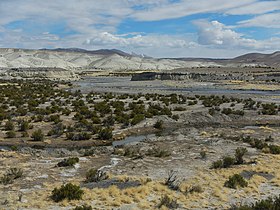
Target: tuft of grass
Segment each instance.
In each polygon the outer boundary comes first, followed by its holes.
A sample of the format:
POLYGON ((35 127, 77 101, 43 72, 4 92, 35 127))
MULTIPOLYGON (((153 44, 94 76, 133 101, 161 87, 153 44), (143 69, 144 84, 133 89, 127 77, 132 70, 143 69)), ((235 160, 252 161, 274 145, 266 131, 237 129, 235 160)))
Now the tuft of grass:
POLYGON ((19 178, 22 177, 23 173, 23 170, 19 168, 11 168, 9 169, 8 169, 6 173, 0 178, 0 183, 5 184, 3 185, 12 184, 14 180, 19 178))
POLYGON ((167 179, 165 181, 165 185, 168 186, 169 189, 174 190, 179 190, 181 182, 179 180, 175 171, 171 170, 172 171, 169 171, 167 179))
POLYGON ((166 195, 165 194, 162 198, 161 196, 160 202, 158 206, 158 208, 160 208, 164 206, 168 208, 169 209, 175 209, 179 207, 179 203, 178 205, 177 200, 173 199, 166 195))

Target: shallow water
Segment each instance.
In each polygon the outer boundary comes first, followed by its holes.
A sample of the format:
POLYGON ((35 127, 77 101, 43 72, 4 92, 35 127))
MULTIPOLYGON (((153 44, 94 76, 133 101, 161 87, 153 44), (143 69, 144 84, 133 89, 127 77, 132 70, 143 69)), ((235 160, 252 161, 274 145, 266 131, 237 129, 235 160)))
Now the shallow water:
POLYGON ((197 82, 192 85, 194 86, 182 87, 173 87, 166 84, 166 81, 155 80, 151 81, 131 81, 131 77, 86 77, 79 81, 74 82, 74 85, 79 87, 73 89, 76 90, 80 90, 83 92, 88 92, 92 91, 101 92, 129 93, 149 92, 160 91, 164 91, 168 93, 176 92, 183 94, 191 93, 204 94, 226 94, 249 95, 258 95, 280 96, 280 90, 273 91, 265 90, 238 90, 228 89, 224 86, 222 86, 209 82, 197 82))

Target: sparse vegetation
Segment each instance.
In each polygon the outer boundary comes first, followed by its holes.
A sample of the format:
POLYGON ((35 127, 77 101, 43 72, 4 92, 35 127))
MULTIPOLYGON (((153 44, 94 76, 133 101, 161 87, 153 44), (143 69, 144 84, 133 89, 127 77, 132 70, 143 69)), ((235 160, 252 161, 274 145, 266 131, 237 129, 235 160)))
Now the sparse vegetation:
POLYGON ((44 135, 41 129, 37 129, 39 130, 34 131, 31 136, 31 137, 33 140, 34 141, 43 141, 44 139, 44 135))
POLYGON ((179 190, 180 185, 181 183, 178 178, 177 175, 178 174, 174 171, 172 170, 168 172, 168 176, 167 179, 166 179, 164 184, 169 188, 173 190, 179 190))
POLYGON ((108 179, 109 177, 106 172, 102 171, 92 168, 93 169, 89 169, 91 170, 87 171, 86 175, 86 179, 85 182, 97 182, 108 179))
POLYGON ((230 210, 279 210, 280 206, 280 196, 276 197, 269 197, 266 199, 261 200, 256 202, 256 203, 250 205, 234 206, 229 209, 230 210))
POLYGON ((69 184, 63 185, 59 188, 55 188, 52 192, 51 198, 56 202, 59 202, 65 199, 72 200, 79 200, 81 199, 84 192, 80 187, 71 183, 67 183, 69 184))
POLYGON ((74 210, 92 210, 92 207, 87 205, 82 205, 84 206, 78 206, 73 209, 74 210))
MULTIPOLYGON (((3 142, 16 145, 10 152, 5 146, 1 154, 2 168, 6 167, 8 163, 18 163, 29 171, 24 170, 28 180, 34 179, 34 185, 44 179, 36 175, 40 173, 45 180, 59 180, 63 182, 69 179, 61 177, 61 170, 74 171, 70 168, 66 169, 52 168, 50 173, 46 173, 49 177, 42 173, 42 167, 38 167, 38 173, 30 173, 31 165, 36 164, 39 158, 41 164, 47 164, 42 160, 40 154, 45 159, 47 152, 41 149, 51 146, 68 147, 76 151, 64 154, 64 150, 53 151, 54 157, 60 157, 77 154, 76 150, 82 155, 86 156, 87 161, 82 161, 77 174, 84 174, 84 186, 99 186, 91 190, 86 190, 86 199, 92 196, 93 200, 97 200, 95 208, 99 208, 106 203, 106 208, 119 208, 124 204, 137 203, 139 209, 166 208, 170 209, 177 208, 182 204, 183 208, 190 209, 193 203, 202 203, 206 206, 205 197, 212 199, 213 195, 220 203, 225 203, 223 196, 228 196, 230 191, 238 202, 238 192, 228 189, 221 189, 222 185, 220 181, 229 176, 223 187, 232 188, 247 187, 240 195, 243 199, 251 190, 256 194, 262 193, 258 188, 259 182, 277 186, 279 181, 275 168, 279 168, 275 161, 275 167, 264 168, 264 164, 269 164, 272 155, 278 161, 278 156, 273 154, 280 154, 280 148, 277 137, 278 133, 278 116, 268 116, 278 114, 280 109, 279 104, 267 104, 244 98, 240 99, 226 96, 190 96, 185 96, 177 94, 144 94, 84 93, 78 91, 74 92, 58 87, 56 82, 44 81, 37 81, 33 83, 26 81, 17 81, 7 85, 0 86, 0 118, 3 142), (150 175, 153 168, 161 164, 169 170, 184 164, 193 171, 198 170, 213 160, 218 160, 213 162, 211 167, 216 169, 227 168, 220 170, 204 170, 196 177, 186 175, 180 181, 175 171, 169 171, 168 176, 163 182, 151 177, 137 177, 144 174, 150 175), (97 147, 111 145, 113 141, 122 139, 125 135, 144 135, 156 130, 152 128, 158 129, 160 137, 154 141, 154 137, 138 144, 120 145, 113 147, 97 147), (90 169, 93 165, 100 168, 100 163, 95 164, 94 161, 102 161, 106 166, 109 158, 122 154, 121 160, 116 173, 115 168, 111 168, 114 175, 110 176, 102 170, 90 169), (260 151, 250 150, 249 155, 246 148, 239 147, 234 151, 237 145, 247 144, 260 151), (162 194, 159 205, 155 206, 155 200, 150 201, 146 198, 151 194, 158 199, 162 194), (251 170, 258 172, 260 176, 253 176, 248 182, 243 178, 251 175, 251 170), (242 137, 240 137, 239 122, 243 125, 252 125, 257 128, 245 127, 242 131, 242 137), (115 180, 123 180, 119 186, 104 186, 112 181, 113 185, 115 180), (32 160, 31 164, 21 164, 28 158, 32 160), (254 159, 258 152, 268 153, 254 159), (26 142, 31 149, 21 148, 26 142), (129 177, 114 174, 129 173, 129 177), (7 162, 10 158, 17 161, 7 162), (266 182, 266 176, 272 178, 266 182), (265 129, 265 134, 258 132, 265 129), (255 157, 248 157, 252 152, 255 157), (230 140, 238 141, 233 144, 230 140), (227 135, 234 136, 229 139, 227 135), (164 119, 164 128, 163 121, 156 119, 164 119), (219 186, 215 187, 218 182, 219 186)), ((79 186, 71 184, 67 184, 53 190, 51 197, 55 202, 82 198, 83 192, 79 186)), ((235 207, 235 209, 273 209, 277 199, 271 200, 246 206, 235 207)), ((21 177, 20 172, 2 173, 0 180, 1 184, 12 184, 14 180, 21 177)), ((80 161, 78 157, 64 159, 56 165, 59 167, 71 167, 80 161)), ((93 207, 84 205, 75 207, 76 210, 89 210, 93 207)), ((24 202, 18 202, 19 208, 26 205, 28 209, 32 205, 24 202)), ((17 189, 19 183, 15 182, 12 190, 17 189)), ((77 205, 73 203, 63 202, 63 205, 77 205)), ((43 201, 42 209, 50 202, 43 201)), ((77 181, 74 175, 71 180, 80 182, 80 177, 77 181)), ((5 192, 8 186, 2 186, 5 192)), ((83 201, 79 205, 87 203, 83 201)))
POLYGON ((158 129, 162 129, 163 127, 163 121, 159 120, 154 124, 154 128, 158 129))
POLYGON ((75 157, 71 158, 65 159, 57 164, 58 167, 66 167, 73 166, 77 163, 79 162, 79 158, 78 157, 75 157))
POLYGON ((180 206, 179 205, 176 200, 171 198, 167 195, 163 195, 165 196, 161 197, 160 202, 158 206, 158 208, 162 208, 160 207, 164 206, 169 209, 176 209, 180 206))
POLYGON ((4 175, 0 178, 0 183, 5 184, 3 185, 12 184, 15 179, 21 178, 23 174, 23 170, 19 168, 12 168, 8 169, 4 175))
POLYGON ((247 187, 248 185, 248 184, 246 180, 240 175, 238 174, 234 174, 233 176, 229 177, 229 179, 225 182, 224 186, 230 188, 236 189, 238 187, 242 187, 240 188, 247 187))

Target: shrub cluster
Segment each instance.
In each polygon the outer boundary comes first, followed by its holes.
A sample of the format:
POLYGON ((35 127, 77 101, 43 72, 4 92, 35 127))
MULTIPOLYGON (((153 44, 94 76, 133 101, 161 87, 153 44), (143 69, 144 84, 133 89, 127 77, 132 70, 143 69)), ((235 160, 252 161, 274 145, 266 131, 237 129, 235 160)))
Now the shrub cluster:
POLYGON ((67 183, 69 184, 63 185, 59 188, 55 188, 52 192, 51 198, 56 202, 59 202, 65 199, 72 200, 79 200, 81 199, 84 192, 80 187, 71 183, 67 183))
POLYGON ((249 136, 245 137, 241 137, 241 139, 243 142, 248 143, 254 148, 260 149, 261 150, 267 153, 276 154, 280 154, 280 146, 266 143, 265 141, 260 139, 252 138, 249 136))
POLYGON ((240 175, 238 174, 234 174, 233 176, 229 177, 229 178, 224 184, 225 187, 236 189, 238 186, 244 188, 242 187, 247 187, 248 185, 247 181, 240 175))
POLYGON ((243 157, 247 152, 247 150, 248 149, 239 147, 235 151, 235 156, 234 158, 229 156, 224 156, 222 160, 218 160, 213 162, 211 168, 213 169, 224 168, 228 168, 235 164, 237 165, 245 163, 244 162, 243 157))
POLYGON ((160 202, 158 206, 158 208, 160 208, 164 206, 169 209, 176 209, 180 206, 179 205, 175 199, 173 199, 170 197, 166 195, 162 197, 161 196, 160 202))
POLYGON ((79 158, 78 157, 75 157, 71 158, 65 159, 57 164, 58 167, 66 167, 73 166, 77 163, 79 162, 79 158))
POLYGON ((229 210, 279 210, 280 208, 280 196, 276 197, 273 197, 275 198, 269 197, 269 198, 258 201, 256 203, 249 205, 235 206, 230 208, 229 210))

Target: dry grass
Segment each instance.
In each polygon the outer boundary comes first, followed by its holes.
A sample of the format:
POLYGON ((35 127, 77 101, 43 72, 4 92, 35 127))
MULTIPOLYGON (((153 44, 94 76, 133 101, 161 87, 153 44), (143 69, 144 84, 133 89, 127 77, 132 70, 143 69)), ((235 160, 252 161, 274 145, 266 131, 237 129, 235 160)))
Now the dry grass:
POLYGON ((132 204, 137 205, 139 209, 155 209, 159 203, 162 195, 167 195, 176 200, 183 208, 190 209, 201 207, 211 207, 224 208, 228 207, 229 200, 233 198, 239 200, 249 197, 257 198, 264 194, 259 186, 262 185, 280 186, 280 155, 262 154, 258 157, 256 165, 246 165, 236 166, 232 168, 215 170, 211 170, 206 168, 200 170, 195 177, 189 178, 182 182, 179 191, 171 190, 163 184, 163 180, 151 180, 147 177, 136 177, 123 175, 121 176, 111 176, 122 181, 140 181, 141 186, 128 188, 121 190, 114 185, 106 189, 97 188, 93 189, 83 189, 85 193, 82 200, 78 201, 70 201, 65 200, 59 203, 55 203, 49 199, 50 194, 54 187, 59 187, 62 183, 61 182, 53 183, 47 182, 43 184, 41 189, 25 194, 25 198, 29 201, 25 203, 18 202, 17 193, 12 193, 8 196, 14 201, 10 205, 16 208, 29 208, 48 209, 49 206, 56 205, 59 207, 66 207, 80 205, 87 203, 89 205, 93 203, 95 208, 102 208, 109 209, 127 204, 132 204), (240 173, 244 170, 253 171, 272 174, 276 177, 271 180, 268 180, 261 176, 255 174, 248 182, 248 187, 235 190, 224 187, 224 182, 233 174, 240 173), (203 192, 185 193, 193 186, 198 184, 202 187, 203 192))

